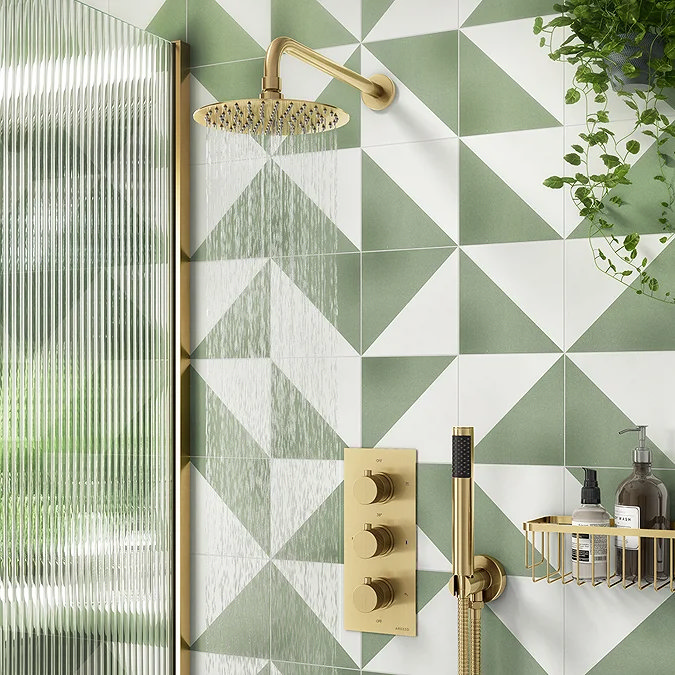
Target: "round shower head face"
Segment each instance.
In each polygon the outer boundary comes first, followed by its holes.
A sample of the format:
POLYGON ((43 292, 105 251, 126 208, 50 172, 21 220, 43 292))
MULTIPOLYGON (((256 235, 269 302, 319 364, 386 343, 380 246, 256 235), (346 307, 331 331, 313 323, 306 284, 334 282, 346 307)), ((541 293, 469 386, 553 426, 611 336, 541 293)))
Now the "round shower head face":
POLYGON ((349 122, 349 115, 339 108, 322 103, 281 98, 283 99, 247 99, 210 104, 199 109, 193 114, 194 120, 208 128, 214 128, 236 133, 256 135, 279 135, 283 136, 319 133, 339 128, 349 122))

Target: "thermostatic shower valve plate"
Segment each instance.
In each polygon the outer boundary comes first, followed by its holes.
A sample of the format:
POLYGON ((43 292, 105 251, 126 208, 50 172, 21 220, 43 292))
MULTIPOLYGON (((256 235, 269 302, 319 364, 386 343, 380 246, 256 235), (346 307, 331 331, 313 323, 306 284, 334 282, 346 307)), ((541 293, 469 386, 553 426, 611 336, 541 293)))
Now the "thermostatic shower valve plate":
POLYGON ((416 449, 384 449, 346 448, 344 456, 344 605, 345 629, 350 630, 396 635, 416 636, 416 449))

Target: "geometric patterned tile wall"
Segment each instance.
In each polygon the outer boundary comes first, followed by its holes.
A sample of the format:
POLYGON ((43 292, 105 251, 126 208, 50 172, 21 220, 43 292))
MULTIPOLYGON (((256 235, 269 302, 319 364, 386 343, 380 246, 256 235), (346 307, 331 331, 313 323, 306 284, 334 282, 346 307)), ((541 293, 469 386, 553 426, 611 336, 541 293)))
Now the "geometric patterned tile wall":
MULTIPOLYGON (((580 222, 561 194, 542 187, 543 177, 561 173, 564 150, 581 119, 562 103, 566 72, 546 57, 531 32, 532 16, 551 13, 550 0, 148 0, 93 0, 89 3, 169 39, 184 38, 192 44, 192 105, 257 95, 265 47, 273 36, 287 34, 366 74, 385 71, 397 81, 399 99, 385 114, 364 109, 354 91, 288 59, 283 64, 285 94, 329 101, 348 110, 352 122, 338 132, 338 206, 335 222, 341 245, 336 275, 338 314, 331 317, 296 277, 300 297, 332 323, 341 347, 331 371, 338 382, 339 415, 330 420, 298 370, 269 354, 269 326, 246 325, 247 308, 269 301, 270 279, 279 269, 250 261, 234 271, 205 210, 206 152, 202 128, 192 128, 194 287, 205 289, 193 298, 193 438, 193 672, 197 675, 343 675, 354 674, 423 675, 455 672, 455 604, 446 587, 451 568, 449 439, 454 423, 476 426, 478 550, 502 559, 510 576, 508 591, 486 611, 483 646, 485 672, 492 674, 644 672, 642 656, 649 651, 651 673, 672 673, 675 598, 654 594, 614 594, 531 584, 523 568, 522 520, 548 513, 571 512, 578 500, 582 465, 598 466, 605 506, 612 507, 614 487, 630 467, 631 440, 615 435, 624 426, 647 423, 660 477, 675 491, 675 411, 671 392, 675 365, 675 311, 631 294, 594 271, 580 222), (346 445, 413 447, 419 450, 419 539, 418 638, 392 637, 344 632, 341 617, 341 449, 346 445), (246 338, 242 353, 225 356, 213 350, 216 336, 239 330, 246 338), (317 443, 303 443, 287 419, 301 420, 317 443), (266 391, 269 399, 252 411, 240 401, 266 391)), ((673 243, 657 259, 663 275, 675 283, 673 243)), ((637 163, 648 173, 650 153, 637 163)))

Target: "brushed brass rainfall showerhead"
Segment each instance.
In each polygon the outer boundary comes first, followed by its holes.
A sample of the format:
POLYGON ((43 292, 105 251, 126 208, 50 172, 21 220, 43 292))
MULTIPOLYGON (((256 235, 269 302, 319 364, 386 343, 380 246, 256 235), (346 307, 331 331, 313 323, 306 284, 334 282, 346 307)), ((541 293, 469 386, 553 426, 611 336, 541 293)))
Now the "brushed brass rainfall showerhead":
POLYGON ((338 128, 349 122, 349 115, 344 110, 328 104, 284 98, 281 92, 281 80, 279 76, 280 59, 285 52, 360 90, 363 103, 373 110, 382 110, 389 106, 395 97, 395 85, 388 76, 381 74, 366 78, 288 37, 279 37, 272 41, 266 53, 260 98, 235 100, 210 104, 197 110, 193 116, 196 121, 204 126, 230 132, 257 135, 293 135, 318 133, 338 128))

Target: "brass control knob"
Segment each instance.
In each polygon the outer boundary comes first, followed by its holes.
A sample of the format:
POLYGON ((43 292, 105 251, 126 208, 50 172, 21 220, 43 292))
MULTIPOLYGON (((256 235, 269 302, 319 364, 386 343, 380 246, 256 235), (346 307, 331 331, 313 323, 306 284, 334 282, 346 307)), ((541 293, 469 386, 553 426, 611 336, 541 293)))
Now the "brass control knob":
POLYGON ((353 488, 354 495, 359 503, 364 505, 389 501, 393 497, 394 491, 394 487, 393 482, 388 474, 382 473, 372 474, 371 470, 365 470, 364 475, 355 481, 353 488))
POLYGON ((394 547, 394 540, 392 532, 386 527, 380 526, 373 528, 371 524, 367 523, 362 531, 356 534, 353 539, 353 546, 356 553, 360 558, 365 559, 386 555, 392 551, 394 547))
POLYGON ((391 605, 394 600, 394 591, 389 581, 382 578, 373 579, 369 577, 366 577, 363 584, 358 586, 353 593, 354 604, 358 610, 363 613, 369 613, 378 609, 383 609, 391 605))

